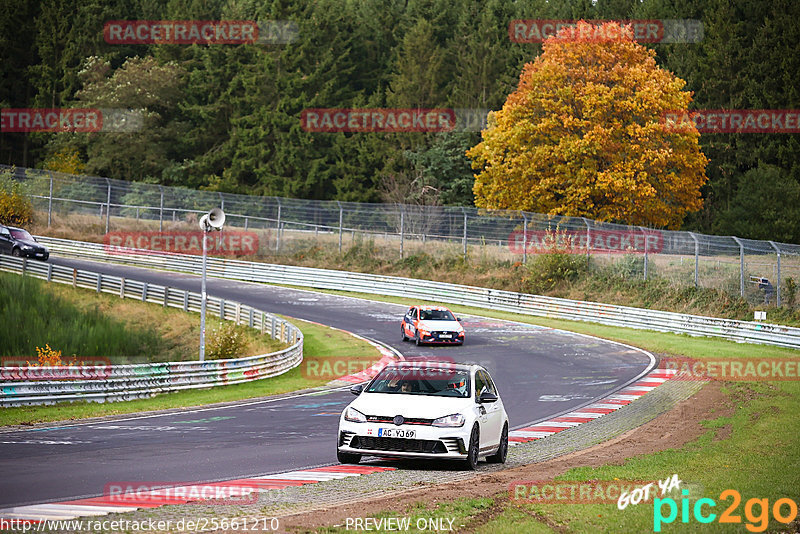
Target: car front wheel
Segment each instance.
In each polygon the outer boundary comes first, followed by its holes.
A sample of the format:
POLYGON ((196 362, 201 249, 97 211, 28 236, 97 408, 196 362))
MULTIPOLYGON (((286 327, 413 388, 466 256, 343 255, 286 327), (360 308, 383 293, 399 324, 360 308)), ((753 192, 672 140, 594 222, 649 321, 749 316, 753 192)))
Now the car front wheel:
POLYGON ((470 439, 470 442, 467 451, 467 456, 464 467, 468 470, 475 470, 477 467, 480 442, 480 433, 477 424, 473 428, 470 439))
POLYGON ((22 255, 21 249, 17 248, 14 248, 12 251, 12 256, 19 257, 23 256, 22 255))
POLYGON ((343 452, 337 450, 337 458, 340 463, 347 464, 357 464, 360 462, 361 456, 360 454, 355 454, 343 452))
POLYGON ((408 341, 409 338, 407 337, 404 326, 401 326, 401 331, 402 341, 404 342, 408 341))
POLYGON ((491 456, 487 457, 487 461, 491 463, 505 463, 507 455, 508 449, 508 428, 507 424, 505 424, 501 433, 499 446, 497 452, 491 456))

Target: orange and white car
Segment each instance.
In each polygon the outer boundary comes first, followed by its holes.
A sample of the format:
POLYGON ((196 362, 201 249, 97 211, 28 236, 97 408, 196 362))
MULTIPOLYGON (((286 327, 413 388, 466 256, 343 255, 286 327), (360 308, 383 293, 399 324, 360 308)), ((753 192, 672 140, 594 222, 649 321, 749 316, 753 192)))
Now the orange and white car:
POLYGON ((404 317, 401 324, 401 331, 403 342, 413 338, 417 345, 430 343, 434 344, 452 344, 463 345, 465 338, 465 331, 460 322, 450 310, 444 307, 436 306, 419 306, 411 306, 404 317))

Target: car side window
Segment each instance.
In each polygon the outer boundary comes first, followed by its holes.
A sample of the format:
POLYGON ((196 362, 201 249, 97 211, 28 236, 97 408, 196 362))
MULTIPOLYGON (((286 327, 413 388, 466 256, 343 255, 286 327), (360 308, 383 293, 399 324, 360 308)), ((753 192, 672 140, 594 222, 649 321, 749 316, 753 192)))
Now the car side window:
POLYGON ((416 308, 414 308, 412 316, 412 318, 416 320, 418 317, 418 309, 416 308))
POLYGON ((0 235, 5 238, 8 239, 10 238, 10 233, 8 229, 6 228, 0 228, 0 235))
POLYGON ((488 373, 484 371, 481 371, 487 390, 495 395, 499 395, 498 394, 496 387, 488 373))
POLYGON ((482 376, 482 372, 478 371, 475 376, 475 397, 476 401, 477 401, 482 391, 486 385, 482 376))

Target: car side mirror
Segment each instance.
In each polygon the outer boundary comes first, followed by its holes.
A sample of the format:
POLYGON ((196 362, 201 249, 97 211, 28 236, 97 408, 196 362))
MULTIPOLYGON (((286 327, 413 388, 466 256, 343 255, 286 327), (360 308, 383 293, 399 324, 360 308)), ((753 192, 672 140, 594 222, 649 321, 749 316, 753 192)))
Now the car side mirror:
POLYGON ((462 321, 462 319, 460 318, 456 318, 456 319, 460 324, 462 321))
POLYGON ((351 387, 350 390, 351 393, 357 396, 361 394, 362 393, 364 388, 363 384, 358 384, 351 387))
POLYGON ((497 401, 498 399, 497 395, 494 394, 488 391, 485 391, 481 393, 479 397, 479 401, 481 404, 486 403, 492 403, 497 401))

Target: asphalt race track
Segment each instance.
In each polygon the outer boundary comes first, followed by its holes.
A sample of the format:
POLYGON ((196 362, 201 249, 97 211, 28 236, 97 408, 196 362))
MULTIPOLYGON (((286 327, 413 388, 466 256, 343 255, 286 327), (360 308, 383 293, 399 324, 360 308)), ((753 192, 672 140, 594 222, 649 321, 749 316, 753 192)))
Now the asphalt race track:
MULTIPOLYGON (((0 432, 0 507, 5 507, 101 495, 106 485, 124 482, 200 482, 255 476, 336 463, 335 448, 338 414, 353 397, 345 388, 328 392, 245 401, 224 407, 187 409, 151 416, 131 416, 113 421, 67 424, 63 426, 0 432)), ((431 357, 483 364, 495 378, 510 418, 512 429, 578 408, 627 384, 652 366, 652 358, 646 353, 622 345, 551 329, 476 317, 463 317, 468 339, 463 347, 420 347, 400 341, 399 323, 405 307, 396 305, 242 282, 208 279, 208 294, 258 307, 266 311, 334 326, 389 345, 408 358, 431 357)), ((53 257, 51 262, 199 292, 200 278, 195 276, 53 257)))

